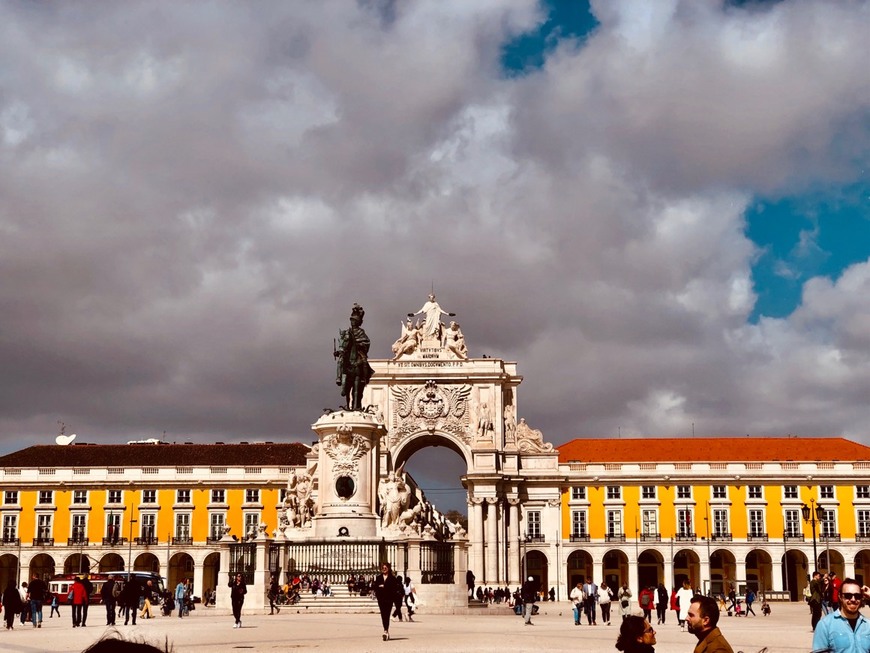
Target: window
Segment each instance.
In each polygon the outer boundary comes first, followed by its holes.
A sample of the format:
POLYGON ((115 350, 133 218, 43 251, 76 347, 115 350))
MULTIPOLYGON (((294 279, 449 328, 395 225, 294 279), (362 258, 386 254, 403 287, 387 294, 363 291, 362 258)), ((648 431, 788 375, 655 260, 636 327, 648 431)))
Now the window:
POLYGON ((870 537, 870 510, 863 509, 857 511, 857 532, 860 537, 870 537))
POLYGON ((759 509, 751 509, 749 512, 749 536, 758 537, 765 535, 764 511, 759 509))
MULTIPOLYGON (((251 512, 253 513, 245 513, 244 518, 245 534, 254 538, 257 535, 260 522, 260 517, 259 513, 251 512)), ((536 514, 540 516, 540 512, 536 514)))
POLYGON ((531 510, 527 512, 526 535, 533 538, 541 537, 541 512, 536 510, 531 510))
POLYGON ((117 543, 121 541, 122 526, 121 522, 122 514, 109 512, 106 519, 106 539, 111 543, 117 543))
POLYGON ((783 488, 783 495, 785 499, 798 499, 798 489, 796 485, 784 485, 783 488))
POLYGON ((288 492, 287 493, 287 488, 281 488, 279 491, 279 503, 282 504, 286 501, 288 492))
POLYGON ((712 485, 712 498, 717 499, 727 499, 727 489, 725 485, 712 485))
POLYGON ((572 535, 577 536, 587 536, 587 515, 586 511, 580 510, 572 511, 572 535))
POLYGON ((832 509, 825 509, 824 512, 823 518, 820 523, 820 537, 824 538, 838 535, 836 515, 836 510, 832 509))
POLYGON ((748 498, 753 499, 762 499, 763 495, 762 486, 760 485, 748 485, 748 498))
POLYGON ((713 528, 713 537, 720 537, 727 536, 730 532, 728 516, 728 510, 721 508, 716 508, 712 510, 713 528))
POLYGON ((689 537, 694 535, 692 509, 688 508, 681 508, 677 510, 677 528, 678 536, 689 537))
POLYGON ((642 499, 656 499, 656 486, 648 485, 644 485, 641 489, 641 495, 642 499))
POLYGON ((181 540, 186 540, 190 538, 190 531, 191 515, 188 513, 176 513, 175 528, 175 537, 181 540))
POLYGON ((819 485, 820 495, 820 499, 834 499, 834 486, 830 485, 819 485))
MULTIPOLYGON (((225 503, 225 489, 211 489, 211 503, 221 504, 225 503)), ((285 493, 286 495, 286 488, 283 488, 285 493)))
POLYGON ((245 503, 259 503, 260 497, 260 493, 259 489, 246 489, 245 498, 245 503))
POLYGON ((856 485, 856 498, 863 499, 870 499, 870 485, 856 485))
POLYGON ((642 511, 642 535, 647 536, 654 536, 658 535, 657 520, 657 511, 652 509, 646 509, 642 511))
POLYGON ((607 486, 606 494, 606 498, 610 500, 621 499, 621 486, 607 486))
POLYGON ((72 503, 75 505, 87 505, 88 501, 88 494, 86 490, 73 490, 73 496, 72 503))
POLYGON ((156 537, 156 515, 152 513, 143 513, 140 518, 141 526, 140 533, 140 537, 147 541, 153 541, 156 537))
POLYGON ((38 497, 38 504, 43 505, 51 505, 53 502, 53 490, 40 490, 38 497))
POLYGON ((142 504, 153 504, 157 503, 157 491, 152 489, 147 490, 142 490, 142 504))
POLYGON ((692 496, 691 491, 691 486, 687 485, 677 485, 677 499, 691 499, 692 496))
POLYGON ((176 497, 176 503, 182 504, 183 503, 191 503, 191 489, 178 489, 176 497))
POLYGON ((109 490, 107 497, 107 503, 112 504, 123 504, 123 490, 109 490))
POLYGON ((802 534, 801 527, 801 518, 800 511, 796 509, 789 509, 785 511, 784 529, 786 537, 798 537, 802 534))
POLYGON ((11 542, 17 539, 17 526, 18 516, 14 514, 5 514, 3 517, 3 542, 11 542))
POLYGON ((37 531, 36 536, 38 540, 47 540, 51 538, 52 526, 52 515, 48 514, 39 514, 37 521, 37 531))
POLYGON ((571 487, 571 500, 586 500, 586 487, 571 487))
POLYGON ((12 490, 7 490, 4 494, 4 505, 14 505, 18 504, 18 491, 12 490))
POLYGON ((622 522, 622 514, 621 510, 607 510, 607 535, 611 537, 617 537, 623 535, 622 522))
POLYGON ((214 540, 217 540, 223 537, 226 520, 224 513, 211 513, 210 518, 210 524, 209 537, 214 540))
POLYGON ((87 514, 72 514, 72 539, 76 542, 80 542, 85 540, 87 536, 87 514))

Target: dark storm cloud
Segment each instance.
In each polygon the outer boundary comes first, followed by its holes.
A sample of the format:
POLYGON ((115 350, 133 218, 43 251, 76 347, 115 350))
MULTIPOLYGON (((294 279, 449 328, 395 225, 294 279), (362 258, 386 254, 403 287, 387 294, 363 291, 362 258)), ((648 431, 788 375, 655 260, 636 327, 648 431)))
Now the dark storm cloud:
POLYGON ((789 319, 750 325, 752 244, 743 234, 743 213, 754 192, 853 178, 867 157, 867 148, 866 7, 852 3, 782 3, 749 12, 713 2, 593 2, 600 27, 582 46, 565 42, 538 72, 508 80, 498 68, 502 44, 545 19, 534 2, 419 2, 196 3, 5 4, 0 14, 0 192, 0 433, 6 450, 53 436, 59 418, 90 441, 146 437, 311 440, 310 425, 325 407, 338 405, 330 342, 356 302, 363 303, 374 356, 386 357, 404 314, 420 307, 432 283, 444 307, 457 313, 472 352, 520 362, 520 414, 555 443, 583 434, 689 434, 694 421, 703 433, 863 433, 867 422, 867 265, 854 266, 840 281, 809 283, 803 307, 789 319))

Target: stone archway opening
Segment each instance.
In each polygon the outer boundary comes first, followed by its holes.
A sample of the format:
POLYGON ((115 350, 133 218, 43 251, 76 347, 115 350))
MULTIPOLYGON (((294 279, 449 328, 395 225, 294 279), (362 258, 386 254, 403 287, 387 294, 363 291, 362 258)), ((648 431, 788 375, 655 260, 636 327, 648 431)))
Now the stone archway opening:
POLYGON ((185 578, 193 578, 194 574, 194 562, 192 557, 186 553, 180 552, 172 556, 169 563, 169 567, 167 571, 167 587, 174 589, 177 584, 185 578))
POLYGON ((824 572, 834 571, 841 579, 844 578, 845 567, 843 555, 837 550, 829 548, 819 553, 819 569, 824 572))
POLYGON ((747 587, 751 588, 758 593, 763 594, 772 589, 772 563, 770 555, 766 551, 759 549, 755 549, 747 554, 745 562, 747 587))
POLYGON ((673 583, 673 587, 680 587, 687 578, 692 588, 697 589, 700 585, 700 560, 698 555, 695 551, 688 549, 684 549, 675 553, 673 563, 673 570, 674 576, 673 583))
POLYGON ((784 590, 789 592, 792 601, 800 600, 804 588, 809 584, 808 569, 808 558, 802 551, 794 549, 789 549, 781 558, 781 569, 784 590))
POLYGON ((18 568, 19 560, 17 556, 10 554, 0 555, 0 587, 6 588, 10 581, 17 585, 18 583, 18 568))
POLYGON ((465 478, 468 471, 468 464, 461 449, 448 438, 435 434, 423 434, 414 438, 398 453, 393 468, 403 467, 427 501, 437 510, 453 522, 459 522, 466 531, 468 530, 468 494, 465 478))
POLYGON ((29 576, 31 577, 35 574, 44 580, 48 580, 55 574, 56 564, 54 559, 49 554, 41 553, 34 557, 30 563, 30 572, 29 576))
POLYGON ((586 551, 580 550, 576 550, 569 554, 567 561, 568 586, 567 588, 568 592, 576 586, 578 582, 584 582, 587 577, 594 577, 594 571, 592 558, 586 551))
POLYGON ((143 571, 155 573, 159 575, 160 573, 160 563, 158 558, 152 553, 147 552, 139 555, 135 560, 133 566, 133 571, 143 571))
POLYGON ((870 550, 864 549, 857 553, 854 559, 854 568, 855 570, 854 577, 861 585, 866 584, 869 579, 870 581, 870 550))
POLYGON ((541 551, 532 549, 527 551, 523 560, 523 564, 525 571, 525 578, 531 577, 538 583, 540 592, 545 596, 549 590, 549 575, 548 568, 549 564, 546 555, 541 551))
POLYGON ((126 569, 126 564, 124 558, 120 555, 116 553, 108 553, 101 558, 99 562, 99 572, 118 571, 122 571, 126 569))
POLYGON ((624 582, 628 582, 628 560, 627 556, 624 552, 617 549, 614 549, 606 552, 603 558, 603 575, 608 587, 614 588, 614 592, 621 587, 624 582))
POLYGON ((661 582, 664 576, 664 560, 662 556, 658 551, 652 550, 646 550, 641 552, 638 558, 638 571, 637 588, 656 587, 661 582))
POLYGON ((727 595, 731 588, 737 589, 736 582, 743 579, 736 579, 736 560, 733 553, 725 549, 718 549, 710 554, 710 569, 711 585, 710 590, 715 594, 720 594, 727 595))
POLYGON ((79 574, 91 572, 91 568, 95 563, 87 554, 79 553, 73 553, 64 560, 63 574, 79 574))

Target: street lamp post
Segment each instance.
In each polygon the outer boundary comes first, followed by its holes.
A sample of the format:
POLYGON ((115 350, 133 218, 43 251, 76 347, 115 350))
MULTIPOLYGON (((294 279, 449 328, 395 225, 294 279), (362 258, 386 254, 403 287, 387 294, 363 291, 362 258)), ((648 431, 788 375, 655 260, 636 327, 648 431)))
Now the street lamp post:
POLYGON ((820 505, 815 505, 815 501, 811 498, 811 505, 802 504, 801 510, 804 521, 810 523, 812 528, 813 546, 814 559, 813 566, 813 571, 817 570, 818 566, 817 544, 816 535, 816 524, 822 522, 825 514, 824 508, 820 505))
POLYGON ((128 581, 131 577, 132 569, 132 552, 133 530, 133 526, 138 521, 133 519, 133 512, 135 504, 132 500, 131 502, 131 507, 129 528, 128 549, 127 574, 128 581))

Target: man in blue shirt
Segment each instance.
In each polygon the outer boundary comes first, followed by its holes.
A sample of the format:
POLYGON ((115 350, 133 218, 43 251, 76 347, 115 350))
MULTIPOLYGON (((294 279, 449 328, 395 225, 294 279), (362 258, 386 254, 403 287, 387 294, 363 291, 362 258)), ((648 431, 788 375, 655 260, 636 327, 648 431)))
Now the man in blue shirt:
POLYGON ((870 588, 861 585, 854 579, 844 579, 840 588, 839 601, 840 608, 819 621, 814 632, 812 647, 813 652, 827 651, 834 653, 866 653, 870 648, 870 622, 859 613, 863 600, 870 597, 870 588))

